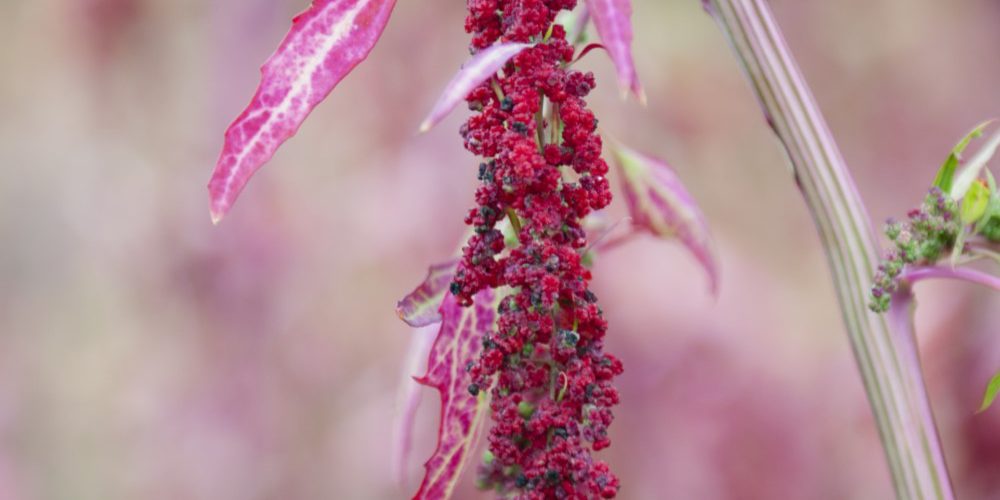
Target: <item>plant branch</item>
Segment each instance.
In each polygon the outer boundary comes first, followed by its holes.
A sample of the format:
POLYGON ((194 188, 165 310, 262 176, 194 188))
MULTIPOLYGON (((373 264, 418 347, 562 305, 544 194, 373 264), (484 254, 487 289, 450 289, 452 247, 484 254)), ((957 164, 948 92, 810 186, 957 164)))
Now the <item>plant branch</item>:
POLYGON ((1000 292, 1000 277, 994 276, 990 274, 975 270, 966 268, 953 268, 937 266, 919 266, 907 269, 900 275, 900 280, 905 281, 912 284, 925 279, 948 279, 959 280, 977 284, 988 287, 1000 292))
POLYGON ((729 40, 758 96, 768 122, 782 142, 793 167, 795 178, 817 227, 828 259, 847 331, 878 427, 898 497, 952 499, 953 495, 925 386, 912 327, 893 326, 888 318, 869 312, 865 301, 878 258, 877 243, 865 209, 853 181, 815 101, 798 68, 766 3, 762 0, 703 0, 703 4, 716 20, 729 40))

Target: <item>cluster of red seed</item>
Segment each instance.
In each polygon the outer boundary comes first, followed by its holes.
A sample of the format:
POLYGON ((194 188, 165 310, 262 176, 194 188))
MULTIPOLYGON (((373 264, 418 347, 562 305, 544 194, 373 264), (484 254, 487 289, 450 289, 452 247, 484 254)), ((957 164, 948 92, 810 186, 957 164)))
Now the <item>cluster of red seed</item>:
POLYGON ((566 68, 575 54, 561 26, 552 24, 558 11, 575 7, 577 0, 468 0, 467 30, 473 34, 473 52, 501 40, 536 43, 513 59, 498 77, 481 85, 467 97, 471 108, 478 111, 461 129, 467 150, 485 158, 478 171, 482 183, 476 193, 477 207, 471 210, 465 221, 476 229, 466 246, 450 291, 466 306, 477 292, 485 288, 509 287, 513 292, 499 303, 497 329, 484 338, 482 356, 469 365, 471 394, 492 386, 492 407, 495 423, 489 435, 490 453, 481 471, 483 485, 520 498, 612 498, 618 492, 618 481, 605 464, 592 458, 591 451, 608 447, 607 428, 612 419, 610 408, 619 401, 611 380, 623 371, 619 360, 602 352, 606 323, 588 284, 592 276, 580 260, 587 241, 580 220, 593 210, 604 208, 611 199, 596 121, 583 99, 594 86, 593 76, 566 68), (497 225, 503 218, 510 218, 518 242, 507 242, 497 225))

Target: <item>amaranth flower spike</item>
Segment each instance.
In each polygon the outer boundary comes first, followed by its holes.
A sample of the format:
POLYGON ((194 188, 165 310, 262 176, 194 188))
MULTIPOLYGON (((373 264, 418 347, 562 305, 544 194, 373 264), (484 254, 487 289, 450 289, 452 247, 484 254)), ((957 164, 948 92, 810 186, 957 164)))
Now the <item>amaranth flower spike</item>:
POLYGON ((450 290, 459 304, 469 305, 480 291, 508 286, 511 291, 499 301, 497 326, 483 337, 481 355, 468 366, 470 396, 489 391, 494 423, 489 434, 489 455, 480 470, 480 485, 523 498, 614 497, 619 482, 604 463, 594 459, 591 454, 610 445, 607 432, 618 395, 610 381, 623 370, 620 361, 602 351, 607 326, 594 294, 589 290, 590 272, 580 261, 588 242, 580 219, 611 202, 606 163, 601 157, 602 141, 596 133, 597 122, 583 99, 595 86, 593 75, 566 69, 576 50, 566 41, 563 26, 552 24, 558 11, 575 7, 576 0, 470 1, 466 27, 473 34, 472 51, 482 51, 499 42, 537 43, 515 55, 499 74, 471 91, 467 98, 471 109, 480 110, 461 128, 467 150, 482 157, 475 206, 464 219, 476 231, 465 246, 450 290), (497 223, 508 218, 517 238, 508 245, 497 223))

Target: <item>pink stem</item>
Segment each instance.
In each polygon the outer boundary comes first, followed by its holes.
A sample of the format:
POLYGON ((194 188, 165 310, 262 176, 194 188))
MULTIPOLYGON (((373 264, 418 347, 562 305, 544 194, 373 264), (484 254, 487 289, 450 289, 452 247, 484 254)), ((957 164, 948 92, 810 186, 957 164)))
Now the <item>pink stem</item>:
POLYGON ((966 268, 953 268, 937 266, 919 266, 917 267, 907 268, 899 278, 909 283, 914 283, 926 279, 949 279, 965 281, 981 285, 1000 291, 1000 277, 995 276, 984 272, 966 268))

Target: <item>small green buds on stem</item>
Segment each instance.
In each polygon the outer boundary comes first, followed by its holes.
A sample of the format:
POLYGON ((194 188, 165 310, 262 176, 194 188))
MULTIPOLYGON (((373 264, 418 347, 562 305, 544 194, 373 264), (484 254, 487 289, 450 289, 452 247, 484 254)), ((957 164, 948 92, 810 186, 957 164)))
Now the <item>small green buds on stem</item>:
POLYGON ((910 211, 906 222, 888 221, 885 230, 886 237, 892 242, 894 248, 886 253, 883 263, 878 268, 871 291, 871 300, 869 307, 876 312, 884 312, 888 310, 891 296, 899 287, 898 279, 905 265, 915 265, 933 264, 954 245, 963 226, 960 221, 957 204, 938 187, 933 187, 920 207, 910 211))
POLYGON ((889 309, 892 295, 899 289, 906 266, 934 266, 944 255, 950 255, 950 266, 953 270, 958 265, 986 257, 1000 260, 992 245, 1000 241, 1000 197, 994 177, 985 165, 1000 145, 1000 132, 989 140, 988 144, 966 162, 962 171, 957 171, 962 161, 961 155, 972 140, 982 135, 983 131, 991 122, 986 122, 978 126, 956 145, 935 177, 932 188, 921 206, 909 212, 907 221, 902 223, 889 220, 884 232, 894 247, 886 254, 874 278, 868 307, 881 314, 889 309))

